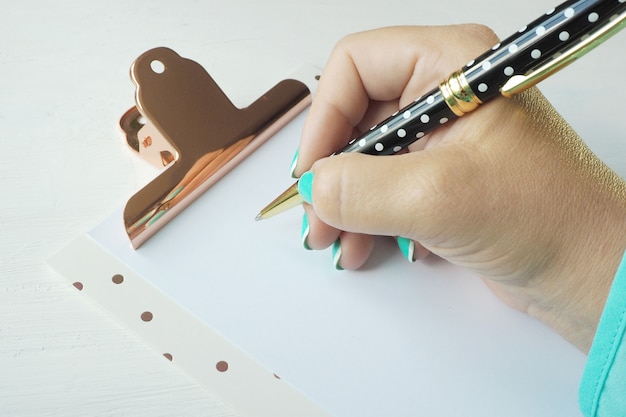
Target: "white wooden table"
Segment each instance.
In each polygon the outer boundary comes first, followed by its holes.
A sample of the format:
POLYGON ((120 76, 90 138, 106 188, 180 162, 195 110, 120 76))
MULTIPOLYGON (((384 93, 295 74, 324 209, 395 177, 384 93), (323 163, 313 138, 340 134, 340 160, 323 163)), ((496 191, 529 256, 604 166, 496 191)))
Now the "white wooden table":
MULTIPOLYGON (((424 2, 355 0, 329 1, 276 0, 196 1, 65 1, 58 3, 30 0, 0 4, 0 304, 0 416, 230 416, 236 414, 81 295, 46 265, 46 259, 116 208, 155 174, 150 167, 128 152, 117 127, 118 118, 133 102, 134 89, 127 74, 131 63, 141 52, 157 46, 167 46, 203 65, 237 105, 245 105, 304 63, 323 65, 335 42, 345 34, 386 25, 479 22, 492 26, 502 38, 555 4, 546 1, 506 2, 493 0, 424 2)), ((600 156, 622 175, 626 177, 626 140, 622 130, 624 85, 623 73, 614 70, 626 66, 623 33, 542 86, 544 92, 600 156)))

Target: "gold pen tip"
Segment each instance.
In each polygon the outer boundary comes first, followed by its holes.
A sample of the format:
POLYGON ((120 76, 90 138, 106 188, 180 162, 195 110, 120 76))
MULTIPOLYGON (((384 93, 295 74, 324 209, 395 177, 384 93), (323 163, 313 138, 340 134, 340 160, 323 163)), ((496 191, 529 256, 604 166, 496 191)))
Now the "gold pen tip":
POLYGON ((294 207, 302 203, 303 200, 298 191, 297 187, 298 183, 296 182, 268 205, 260 211, 256 218, 257 221, 267 219, 290 208, 294 207))

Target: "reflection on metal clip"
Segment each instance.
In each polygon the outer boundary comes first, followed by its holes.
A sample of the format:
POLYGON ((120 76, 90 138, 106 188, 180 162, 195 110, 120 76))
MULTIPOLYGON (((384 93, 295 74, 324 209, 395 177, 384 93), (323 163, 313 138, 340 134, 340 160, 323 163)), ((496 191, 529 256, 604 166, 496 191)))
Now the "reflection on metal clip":
POLYGON ((310 92, 306 85, 297 80, 283 80, 247 108, 237 109, 206 71, 196 62, 183 58, 168 48, 155 48, 141 55, 131 67, 131 77, 136 86, 136 108, 132 108, 121 118, 120 123, 130 147, 146 160, 159 167, 167 166, 160 175, 129 199, 124 211, 125 228, 133 247, 137 248, 184 208, 301 111, 310 103, 310 92))
POLYGON ((136 107, 133 107, 124 114, 120 120, 120 126, 126 134, 126 140, 129 147, 134 151, 138 153, 140 157, 158 168, 162 168, 177 159, 177 155, 176 151, 158 131, 155 127, 144 118, 136 107))

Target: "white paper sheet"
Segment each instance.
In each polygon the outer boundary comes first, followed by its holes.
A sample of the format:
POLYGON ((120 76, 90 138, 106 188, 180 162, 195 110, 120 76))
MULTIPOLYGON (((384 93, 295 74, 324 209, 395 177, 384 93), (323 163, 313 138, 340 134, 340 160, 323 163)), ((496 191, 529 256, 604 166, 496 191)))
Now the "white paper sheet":
POLYGON ((74 282, 80 276, 84 291, 163 353, 171 355, 172 361, 210 387, 246 416, 324 415, 323 410, 336 417, 423 416, 577 416, 577 388, 586 357, 538 322, 502 304, 477 277, 435 258, 414 265, 405 261, 391 239, 378 239, 375 254, 362 271, 334 271, 330 251, 310 252, 301 246, 300 225, 302 211, 298 208, 261 223, 254 220, 257 211, 291 183, 288 173, 305 115, 294 120, 136 251, 132 249, 125 233, 120 209, 56 257, 52 264, 74 282), (122 285, 111 282, 116 273, 126 277, 122 285), (229 365, 224 373, 215 368, 223 361, 229 365), (144 311, 153 314, 150 321, 140 319, 144 311), (124 287, 124 296, 115 293, 124 287))

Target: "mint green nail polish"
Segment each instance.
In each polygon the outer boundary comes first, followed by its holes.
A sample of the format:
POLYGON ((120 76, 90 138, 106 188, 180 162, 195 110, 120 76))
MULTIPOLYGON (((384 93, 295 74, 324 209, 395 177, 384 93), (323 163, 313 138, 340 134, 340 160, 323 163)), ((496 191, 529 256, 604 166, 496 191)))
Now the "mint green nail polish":
POLYGON ((414 241, 410 239, 403 237, 398 237, 397 242, 398 246, 402 253, 405 258, 410 262, 415 262, 416 260, 414 257, 415 245, 414 241))
POLYGON ((314 175, 312 171, 306 171, 300 178, 298 182, 298 191, 301 196, 307 203, 312 204, 312 187, 313 183, 314 175))
POLYGON ((294 173, 297 164, 299 152, 299 148, 298 148, 295 153, 291 163, 290 170, 290 174, 292 178, 297 178, 294 173))
POLYGON ((336 270, 341 270, 345 269, 340 266, 341 255, 342 257, 341 243, 340 238, 336 238, 338 239, 333 243, 332 247, 332 251, 333 263, 336 270))
POLYGON ((302 223, 301 235, 302 237, 302 243, 303 247, 307 250, 311 250, 311 247, 308 245, 307 240, 310 230, 310 228, 307 213, 306 215, 306 211, 303 216, 302 223))

